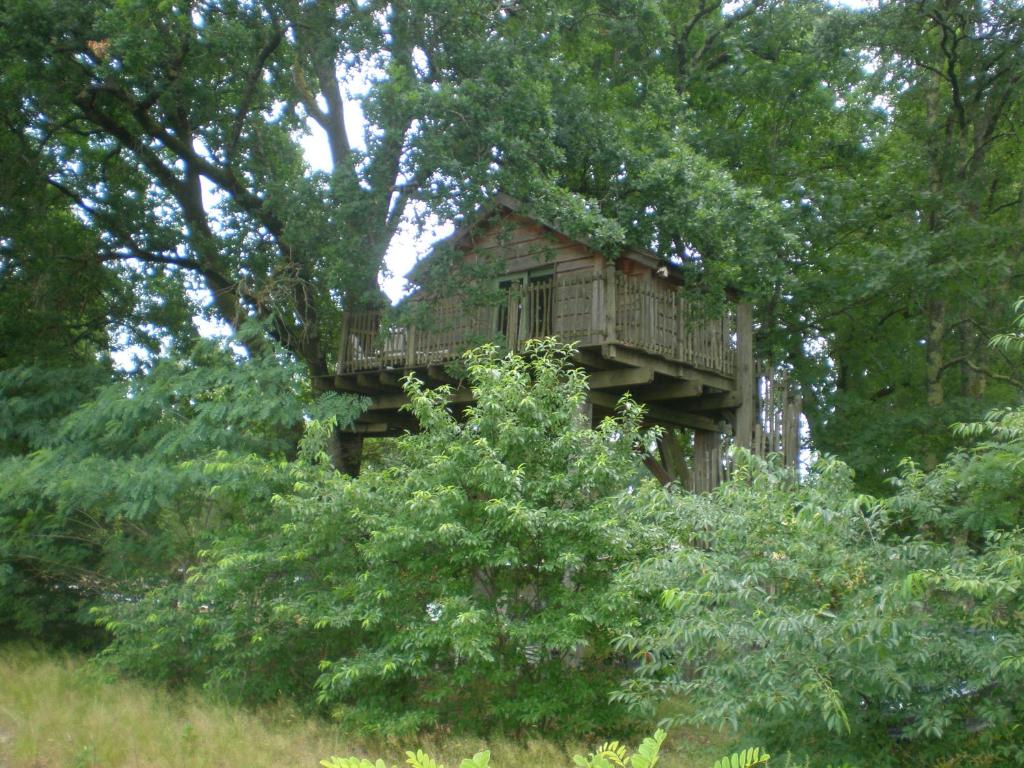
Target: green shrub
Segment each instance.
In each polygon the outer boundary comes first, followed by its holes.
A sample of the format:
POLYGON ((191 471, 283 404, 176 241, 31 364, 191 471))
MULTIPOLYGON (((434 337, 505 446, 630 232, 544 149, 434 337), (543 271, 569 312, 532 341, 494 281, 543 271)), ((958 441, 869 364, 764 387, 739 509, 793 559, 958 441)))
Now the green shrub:
MULTIPOLYGON (((572 762, 579 768, 655 768, 659 760, 660 751, 666 736, 665 731, 658 729, 653 736, 644 739, 633 754, 628 753, 627 747, 617 741, 607 742, 587 756, 576 754, 572 762)), ((754 768, 768 764, 770 756, 757 747, 743 750, 716 761, 713 768, 754 768)), ((332 757, 319 763, 325 768, 388 768, 384 760, 371 761, 365 758, 349 757, 332 757)), ((406 763, 412 768, 446 768, 421 750, 406 752, 406 763)), ((472 758, 462 759, 459 768, 490 768, 490 751, 479 751, 472 758)))
POLYGON ((758 747, 750 748, 734 753, 715 762, 713 768, 754 768, 768 764, 770 759, 770 755, 762 751, 758 747))
POLYGON ((405 387, 421 431, 394 440, 392 462, 349 479, 318 460, 318 427, 312 428, 292 492, 278 496, 274 517, 245 521, 212 546, 184 584, 154 592, 138 603, 113 605, 103 616, 116 639, 107 657, 136 671, 180 669, 214 687, 250 699, 288 695, 311 702, 314 695, 335 717, 376 730, 405 731, 438 724, 456 724, 464 730, 543 728, 549 732, 583 732, 624 723, 625 708, 608 700, 630 671, 612 640, 657 606, 614 587, 614 573, 667 547, 668 494, 647 475, 635 448, 650 441, 641 431, 640 410, 626 399, 618 415, 592 429, 581 411, 588 391, 584 372, 569 365, 569 349, 538 341, 523 355, 476 351, 465 359, 475 404, 456 420, 442 391, 430 391, 413 378, 405 387))
POLYGON ((1020 764, 1024 759, 1020 688, 1024 683, 1024 504, 1011 489, 1020 487, 1024 465, 1024 410, 1016 409, 965 431, 980 439, 971 449, 928 474, 906 465, 896 494, 885 500, 857 494, 848 468, 837 460, 821 459, 804 479, 747 454, 737 453, 734 479, 709 496, 675 497, 679 545, 621 573, 622 589, 661 594, 663 610, 651 625, 620 637, 620 647, 642 662, 637 675, 619 698, 639 708, 667 695, 683 697, 689 711, 670 721, 733 722, 755 729, 774 751, 791 751, 820 763, 843 761, 865 765, 930 764, 957 754, 997 764, 1020 764))
MULTIPOLYGON (((0 636, 30 637, 48 642, 73 642, 87 634, 100 641, 89 608, 112 596, 130 600, 147 587, 179 580, 200 547, 237 520, 259 518, 273 494, 288 489, 291 479, 286 460, 297 442, 296 427, 318 407, 297 385, 297 370, 271 353, 241 358, 226 342, 200 341, 188 352, 157 361, 151 369, 134 376, 118 375, 99 366, 70 370, 15 368, 0 373, 0 636)), ((337 397, 319 405, 353 417, 360 404, 337 397)))

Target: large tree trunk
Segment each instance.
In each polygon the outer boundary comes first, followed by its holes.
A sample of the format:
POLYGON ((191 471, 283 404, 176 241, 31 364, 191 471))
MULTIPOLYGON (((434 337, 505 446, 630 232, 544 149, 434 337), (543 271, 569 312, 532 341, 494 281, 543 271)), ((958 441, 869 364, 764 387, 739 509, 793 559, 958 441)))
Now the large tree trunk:
MULTIPOLYGON (((944 343, 946 334, 946 304, 944 300, 934 298, 928 301, 927 312, 926 361, 926 403, 933 408, 941 407, 945 401, 945 392, 943 382, 945 367, 944 343)), ((934 450, 929 449, 924 456, 924 467, 930 471, 937 466, 939 459, 934 450)))
POLYGON ((944 300, 934 298, 928 301, 927 312, 927 320, 928 326, 926 342, 926 389, 927 405, 937 407, 943 405, 945 398, 943 383, 943 375, 945 367, 944 343, 946 332, 946 305, 944 300))
POLYGON ((328 449, 333 466, 340 471, 354 477, 360 473, 364 435, 336 427, 332 432, 329 442, 328 449))

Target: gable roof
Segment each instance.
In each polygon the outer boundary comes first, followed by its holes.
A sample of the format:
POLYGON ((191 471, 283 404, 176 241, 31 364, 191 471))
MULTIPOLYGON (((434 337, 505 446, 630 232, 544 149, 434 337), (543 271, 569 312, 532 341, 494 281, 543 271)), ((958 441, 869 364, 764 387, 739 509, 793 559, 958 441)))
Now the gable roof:
MULTIPOLYGON (((532 215, 527 210, 527 205, 522 201, 504 193, 500 192, 491 198, 477 211, 467 216, 451 235, 438 241, 430 251, 414 265, 406 275, 407 281, 415 283, 425 276, 425 271, 435 253, 445 249, 455 249, 465 244, 493 218, 507 214, 513 214, 527 219, 564 238, 582 245, 599 254, 601 249, 589 238, 570 235, 556 225, 532 215)), ((655 254, 645 249, 624 247, 618 255, 627 257, 653 269, 664 267, 676 272, 675 266, 661 259, 655 254)))

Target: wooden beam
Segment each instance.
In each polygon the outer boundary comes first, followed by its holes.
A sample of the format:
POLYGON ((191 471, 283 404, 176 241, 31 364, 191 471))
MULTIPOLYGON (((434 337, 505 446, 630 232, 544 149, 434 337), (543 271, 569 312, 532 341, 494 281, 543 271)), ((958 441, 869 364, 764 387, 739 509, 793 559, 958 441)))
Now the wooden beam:
POLYGON ((359 385, 354 375, 348 374, 343 376, 335 377, 335 389, 340 392, 365 395, 372 397, 380 392, 378 385, 370 388, 359 385))
MULTIPOLYGON (((397 410, 410 402, 404 393, 395 393, 382 395, 373 398, 369 411, 384 411, 397 410)), ((447 401, 450 403, 466 403, 471 402, 473 398, 471 390, 461 388, 453 392, 452 397, 447 401)))
POLYGON ((580 406, 580 412, 589 428, 593 428, 595 422, 594 417, 594 405, 592 399, 588 396, 580 406))
POLYGON ((703 389, 700 383, 692 381, 670 381, 635 390, 633 394, 639 402, 652 402, 690 398, 700 395, 703 389))
POLYGON ((677 412, 673 409, 660 406, 647 406, 646 411, 649 419, 655 423, 659 423, 696 429, 701 429, 722 434, 732 434, 732 426, 726 422, 695 414, 677 412))
POLYGON ((343 314, 337 356, 336 372, 340 374, 348 360, 348 356, 349 352, 348 345, 351 321, 351 313, 346 310, 343 314))
POLYGON ((607 344, 614 344, 616 340, 617 320, 617 276, 615 262, 606 265, 604 273, 604 337, 607 344))
POLYGON ((369 422, 367 423, 357 423, 352 425, 350 429, 358 434, 382 434, 388 432, 389 426, 387 422, 369 422))
POLYGON ((385 422, 375 422, 359 423, 354 426, 355 433, 369 437, 392 437, 399 436, 407 432, 416 434, 420 428, 418 423, 414 421, 409 422, 389 420, 385 422))
POLYGON ((705 430, 696 430, 694 434, 694 492, 710 492, 724 480, 721 451, 722 443, 720 435, 705 430))
POLYGON ((446 384, 453 384, 458 383, 456 379, 449 375, 444 366, 435 364, 427 366, 427 374, 430 378, 446 384))
POLYGON ((795 467, 799 466, 800 435, 799 433, 802 408, 802 397, 787 387, 783 423, 783 447, 784 459, 786 466, 795 467))
POLYGON ((731 410, 737 408, 741 401, 738 392, 734 391, 732 392, 711 394, 682 400, 678 405, 682 409, 689 411, 731 410))
POLYGON ((414 368, 416 364, 416 330, 415 326, 409 326, 406 331, 406 347, 405 351, 406 355, 406 368, 414 368))
POLYGON ((739 402, 736 414, 736 435, 735 444, 740 447, 749 449, 752 445, 755 415, 755 374, 753 366, 753 311, 750 303, 739 303, 737 307, 737 367, 735 388, 739 396, 739 402))
POLYGON ((609 368, 609 361, 603 357, 599 349, 577 349, 573 356, 573 360, 577 365, 594 370, 604 370, 609 368))
POLYGON ((654 369, 647 367, 640 368, 623 368, 598 371, 590 375, 589 384, 591 389, 602 389, 628 387, 652 383, 655 375, 654 369))
POLYGON ((685 364, 676 363, 620 345, 605 344, 601 348, 602 356, 609 360, 614 360, 619 363, 634 367, 651 367, 659 374, 678 380, 691 380, 699 383, 703 386, 723 392, 734 390, 737 384, 732 378, 697 369, 685 364))
MULTIPOLYGON (((698 429, 725 434, 730 434, 732 430, 728 424, 722 421, 717 421, 706 416, 677 411, 676 409, 657 405, 646 405, 645 410, 648 421, 657 424, 664 424, 698 429)), ((616 396, 606 392, 591 391, 591 399, 594 405, 611 410, 615 408, 618 401, 616 396)))

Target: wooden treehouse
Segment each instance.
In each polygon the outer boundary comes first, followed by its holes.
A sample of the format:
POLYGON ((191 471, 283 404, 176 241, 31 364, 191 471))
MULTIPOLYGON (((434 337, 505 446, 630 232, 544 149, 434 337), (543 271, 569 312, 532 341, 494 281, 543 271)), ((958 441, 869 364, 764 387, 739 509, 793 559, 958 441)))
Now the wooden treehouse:
POLYGON ((664 428, 659 457, 647 463, 662 481, 676 480, 694 490, 709 490, 721 482, 727 469, 722 453, 723 437, 761 453, 782 452, 788 464, 796 461, 799 403, 775 380, 754 373, 752 308, 741 303, 719 317, 700 319, 682 295, 680 279, 674 269, 649 252, 627 249, 612 261, 591 246, 525 214, 520 202, 500 194, 489 206, 436 249, 485 284, 484 299, 471 302, 459 296, 431 295, 428 270, 434 255, 420 262, 411 275, 424 287, 408 299, 414 309, 402 324, 391 322, 390 313, 379 311, 347 312, 341 334, 335 381, 338 390, 370 395, 373 403, 357 424, 351 437, 396 435, 417 425, 400 407, 407 402, 399 380, 411 370, 429 384, 452 384, 455 409, 472 399, 450 368, 466 349, 495 338, 514 350, 526 340, 551 336, 577 345, 576 362, 589 372, 591 418, 596 421, 611 411, 626 390, 645 407, 648 421, 664 428))

